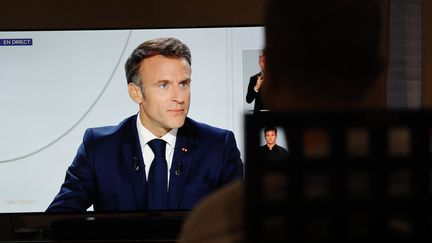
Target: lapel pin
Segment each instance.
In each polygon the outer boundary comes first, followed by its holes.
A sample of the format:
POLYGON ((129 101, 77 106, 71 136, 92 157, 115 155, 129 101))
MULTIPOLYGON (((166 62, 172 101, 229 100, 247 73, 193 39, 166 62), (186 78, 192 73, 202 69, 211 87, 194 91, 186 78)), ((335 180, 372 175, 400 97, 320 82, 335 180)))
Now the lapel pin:
POLYGON ((183 152, 187 152, 189 150, 185 147, 182 147, 181 150, 183 152))

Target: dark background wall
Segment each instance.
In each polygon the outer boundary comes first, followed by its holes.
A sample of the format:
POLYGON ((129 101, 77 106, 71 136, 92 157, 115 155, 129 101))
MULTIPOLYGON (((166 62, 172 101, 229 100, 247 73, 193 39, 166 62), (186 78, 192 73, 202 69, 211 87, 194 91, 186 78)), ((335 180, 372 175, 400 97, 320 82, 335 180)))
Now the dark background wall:
POLYGON ((262 7, 264 0, 219 0, 215 1, 189 0, 180 1, 172 0, 89 0, 60 1, 56 0, 41 0, 37 1, 24 0, 20 1, 2 1, 0 11, 0 30, 22 30, 45 29, 87 29, 165 27, 187 27, 231 25, 260 25, 262 21, 262 7))
POLYGON ((422 0, 422 34, 423 32, 422 41, 422 83, 423 87, 422 88, 423 94, 422 98, 423 98, 422 102, 424 107, 431 109, 432 107, 432 31, 430 31, 432 27, 432 1, 428 0, 422 0))

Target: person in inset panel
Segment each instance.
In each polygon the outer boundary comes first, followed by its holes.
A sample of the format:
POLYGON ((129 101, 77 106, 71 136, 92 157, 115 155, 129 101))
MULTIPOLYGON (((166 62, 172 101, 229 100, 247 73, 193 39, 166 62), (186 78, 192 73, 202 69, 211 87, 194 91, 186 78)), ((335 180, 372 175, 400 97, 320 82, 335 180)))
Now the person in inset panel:
POLYGON ((278 145, 277 142, 277 128, 273 126, 268 126, 264 128, 264 135, 266 143, 267 144, 263 145, 260 149, 261 151, 262 159, 265 161, 280 161, 286 159, 288 156, 288 150, 283 147, 278 145))
POLYGON ((57 195, 47 209, 48 212, 75 212, 84 211, 93 205, 95 211, 132 211, 190 209, 203 197, 209 193, 234 180, 242 178, 243 170, 239 152, 232 132, 197 122, 187 117, 190 101, 191 67, 191 54, 189 48, 179 40, 174 38, 158 38, 141 43, 132 53, 126 62, 125 67, 129 96, 138 105, 139 113, 127 118, 117 125, 87 129, 84 135, 83 142, 79 148, 75 158, 66 173, 66 178, 57 195))
POLYGON ((261 52, 259 56, 259 60, 260 72, 250 77, 250 81, 249 82, 247 91, 246 100, 247 103, 252 103, 254 100, 254 114, 256 114, 262 111, 266 110, 264 105, 262 101, 261 94, 264 82, 264 74, 265 62, 265 58, 262 52, 261 52))

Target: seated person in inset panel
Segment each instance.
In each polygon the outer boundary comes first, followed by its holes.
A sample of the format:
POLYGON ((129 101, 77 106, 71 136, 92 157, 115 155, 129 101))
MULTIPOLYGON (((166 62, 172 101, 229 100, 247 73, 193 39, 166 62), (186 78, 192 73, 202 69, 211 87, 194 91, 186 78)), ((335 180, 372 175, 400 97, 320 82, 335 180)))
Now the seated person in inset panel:
POLYGON ((276 143, 277 141, 277 128, 273 126, 268 126, 264 128, 264 133, 266 144, 264 145, 260 148, 261 152, 262 158, 265 161, 280 161, 286 159, 288 156, 288 151, 284 147, 280 146, 276 143))

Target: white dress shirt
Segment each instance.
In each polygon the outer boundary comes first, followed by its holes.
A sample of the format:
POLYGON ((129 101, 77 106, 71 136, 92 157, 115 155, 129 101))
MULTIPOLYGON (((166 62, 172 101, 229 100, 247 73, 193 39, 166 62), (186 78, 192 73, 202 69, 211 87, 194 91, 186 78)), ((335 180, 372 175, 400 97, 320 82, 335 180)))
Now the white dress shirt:
POLYGON ((159 138, 157 137, 146 128, 143 125, 140 120, 140 114, 138 114, 136 123, 140 144, 141 150, 143 157, 145 168, 146 178, 148 179, 149 172, 152 162, 154 158, 154 154, 152 150, 148 144, 148 142, 154 139, 161 139, 166 142, 166 146, 165 157, 167 162, 167 166, 168 170, 167 169, 168 186, 169 184, 170 170, 171 168, 174 151, 178 129, 171 129, 168 133, 163 136, 159 138))

